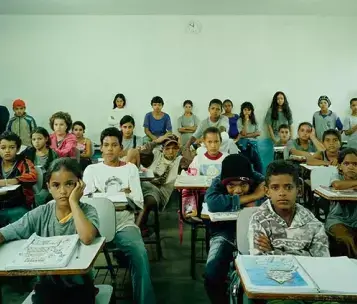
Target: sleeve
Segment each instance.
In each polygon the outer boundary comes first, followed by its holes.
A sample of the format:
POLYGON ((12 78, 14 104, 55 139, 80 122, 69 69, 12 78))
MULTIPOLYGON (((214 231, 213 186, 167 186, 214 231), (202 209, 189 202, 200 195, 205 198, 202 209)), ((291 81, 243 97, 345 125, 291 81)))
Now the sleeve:
POLYGON ((225 129, 228 134, 229 132, 230 126, 228 117, 224 116, 223 115, 223 120, 221 126, 223 126, 225 129))
POLYGON ((71 154, 72 154, 72 150, 73 152, 77 145, 77 140, 75 136, 70 136, 66 138, 63 147, 59 149, 59 148, 52 146, 52 149, 57 153, 59 157, 65 157, 71 154))
POLYGON ((170 132, 172 131, 172 127, 171 120, 170 116, 166 113, 165 116, 166 116, 165 125, 165 134, 166 132, 166 131, 170 131, 170 132))
POLYGON ((34 233, 41 234, 36 229, 35 223, 39 223, 38 222, 43 214, 44 210, 44 206, 40 206, 28 212, 21 218, 15 222, 6 226, 0 230, 0 232, 3 236, 6 241, 18 240, 23 239, 27 239, 34 233))
POLYGON ((260 173, 254 170, 253 171, 253 178, 254 182, 260 184, 265 181, 265 179, 264 175, 263 175, 260 173))
POLYGON ((243 122, 241 118, 240 117, 237 121, 237 127, 239 131, 242 131, 243 129, 243 122))
POLYGON ((344 120, 343 126, 343 130, 346 131, 352 128, 350 121, 350 117, 346 117, 344 120))
POLYGON ((144 120, 143 127, 149 129, 150 125, 149 123, 150 117, 149 119, 150 113, 147 113, 145 116, 144 120))
POLYGON ((34 130, 37 126, 35 119, 32 117, 31 118, 31 130, 34 130))
POLYGON ((197 139, 201 138, 206 124, 205 121, 201 121, 193 135, 193 137, 195 137, 197 139))
POLYGON ((330 177, 330 181, 329 185, 331 186, 333 182, 338 181, 340 181, 341 180, 339 175, 340 174, 336 173, 334 174, 330 177))
POLYGON ((199 118, 195 115, 194 116, 194 125, 197 127, 200 123, 200 122, 199 118))
POLYGON ((342 131, 343 129, 343 125, 339 117, 337 117, 336 122, 336 126, 339 131, 342 131))
POLYGON ((180 116, 177 121, 177 129, 179 129, 183 127, 182 122, 182 116, 180 116))
POLYGON ((272 125, 271 112, 271 108, 269 108, 266 114, 265 119, 265 123, 268 125, 272 125))
POLYGON ((311 243, 311 245, 309 249, 310 255, 313 257, 328 257, 330 256, 329 249, 328 238, 326 234, 324 225, 316 220, 316 232, 311 243))
POLYGON ((130 191, 129 197, 136 205, 142 209, 143 209, 143 202, 144 200, 140 181, 139 172, 136 166, 132 164, 127 164, 130 165, 129 176, 129 186, 131 193, 130 191))
POLYGON ((10 119, 7 124, 6 129, 7 131, 11 131, 11 127, 13 122, 13 119, 10 119))
POLYGON ((269 253, 265 252, 264 252, 260 250, 255 242, 256 237, 260 236, 258 235, 263 235, 267 236, 268 235, 264 228, 261 224, 256 215, 253 215, 250 220, 249 224, 248 233, 248 237, 249 249, 250 255, 265 255, 269 253))
POLYGON ((82 210, 85 216, 92 224, 99 232, 100 222, 99 224, 99 219, 97 211, 94 207, 88 204, 84 204, 84 205, 82 208, 82 210))
POLYGON ((205 197, 205 201, 208 206, 208 210, 211 212, 232 212, 240 210, 240 199, 238 195, 229 195, 223 193, 224 189, 223 189, 220 181, 220 177, 216 177, 212 182, 211 186, 207 190, 205 197))
POLYGON ((36 183, 37 181, 37 173, 34 165, 32 161, 28 159, 25 159, 21 165, 19 166, 19 170, 21 174, 18 176, 16 176, 16 178, 19 182, 21 184, 29 184, 31 185, 36 183))
POLYGON ((96 188, 94 176, 92 172, 92 166, 90 165, 84 170, 83 175, 83 182, 84 182, 86 186, 84 191, 84 195, 87 195, 91 193, 95 193, 97 190, 97 186, 96 188))

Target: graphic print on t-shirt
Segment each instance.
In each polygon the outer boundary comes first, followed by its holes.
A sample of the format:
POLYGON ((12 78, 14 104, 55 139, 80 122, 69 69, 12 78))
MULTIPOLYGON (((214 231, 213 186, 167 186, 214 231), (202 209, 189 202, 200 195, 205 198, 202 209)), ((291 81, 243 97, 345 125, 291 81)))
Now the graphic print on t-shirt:
POLYGON ((200 168, 201 172, 200 173, 205 176, 212 177, 212 178, 217 176, 221 173, 221 169, 222 167, 221 163, 216 163, 218 164, 201 164, 200 168))
POLYGON ((121 179, 115 176, 112 176, 105 181, 105 185, 104 192, 107 193, 111 194, 115 194, 122 191, 122 189, 123 183, 121 179))

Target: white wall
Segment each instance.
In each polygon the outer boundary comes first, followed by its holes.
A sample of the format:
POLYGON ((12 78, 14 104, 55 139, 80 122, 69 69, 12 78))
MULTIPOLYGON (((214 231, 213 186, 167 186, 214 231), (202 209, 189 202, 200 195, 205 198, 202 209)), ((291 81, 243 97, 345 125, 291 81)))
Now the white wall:
POLYGON ((27 101, 29 114, 35 117, 39 125, 48 126, 48 117, 57 110, 69 111, 74 120, 83 120, 88 126, 87 135, 97 140, 101 130, 105 126, 115 93, 122 92, 127 96, 129 107, 135 114, 140 133, 144 114, 150 110, 150 100, 155 95, 161 95, 165 101, 164 110, 170 114, 175 126, 184 99, 193 99, 198 115, 203 119, 207 114, 207 105, 211 98, 232 98, 238 113, 241 102, 248 100, 255 105, 258 118, 261 123, 275 91, 280 90, 286 92, 292 108, 295 123, 310 119, 317 107, 316 102, 318 97, 323 94, 330 96, 334 109, 342 118, 348 113, 350 97, 357 96, 357 42, 354 31, 357 27, 357 18, 339 17, 283 16, 78 16, 0 16, 0 103, 10 106, 13 99, 22 98, 27 101), (188 21, 199 20, 203 27, 201 34, 189 34, 186 30, 188 21))

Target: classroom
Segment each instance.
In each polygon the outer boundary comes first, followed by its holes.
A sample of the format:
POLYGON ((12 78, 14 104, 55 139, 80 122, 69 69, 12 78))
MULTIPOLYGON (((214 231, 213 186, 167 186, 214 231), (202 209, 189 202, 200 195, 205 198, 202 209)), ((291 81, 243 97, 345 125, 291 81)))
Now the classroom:
POLYGON ((0 6, 0 177, 0 303, 175 303, 267 303, 271 304, 338 303, 357 303, 357 288, 349 285, 340 286, 336 282, 357 279, 349 269, 357 269, 357 102, 357 0, 100 0, 1 0, 0 6), (298 263, 311 278, 316 288, 294 289, 281 293, 254 285, 249 273, 250 258, 257 256, 269 270, 263 270, 271 280, 287 282, 279 257, 294 256, 288 263, 298 263), (22 266, 12 259, 26 243, 29 256, 38 249, 30 247, 35 234, 48 240, 49 252, 56 254, 53 238, 77 235, 64 266, 22 266), (337 265, 329 285, 313 273, 310 262, 315 260, 317 265, 337 265))

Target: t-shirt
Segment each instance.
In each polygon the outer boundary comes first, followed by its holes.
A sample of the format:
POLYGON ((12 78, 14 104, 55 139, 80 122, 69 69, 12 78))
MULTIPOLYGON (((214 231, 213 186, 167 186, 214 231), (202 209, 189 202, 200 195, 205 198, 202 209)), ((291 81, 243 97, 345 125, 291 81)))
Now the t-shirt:
MULTIPOLYGON (((6 241, 9 241, 23 239, 27 239, 34 233, 40 236, 45 237, 64 235, 71 235, 77 233, 73 217, 64 223, 60 223, 56 216, 55 209, 56 205, 56 201, 51 201, 32 210, 27 213, 19 220, 0 229, 0 232, 6 241)), ((99 230, 99 218, 96 209, 91 205, 83 203, 79 203, 79 205, 87 219, 99 230)), ((62 281, 66 281, 66 285, 83 284, 83 280, 80 280, 80 276, 61 276, 62 281)))
POLYGON ((132 117, 133 117, 132 113, 129 111, 127 107, 123 107, 125 108, 118 108, 112 109, 110 114, 108 118, 108 124, 111 128, 112 127, 120 128, 120 121, 124 116, 128 115, 132 117))
POLYGON ((238 114, 234 114, 232 117, 228 117, 229 121, 229 136, 234 139, 238 136, 240 128, 239 127, 237 123, 238 119, 239 119, 239 115, 238 114))
MULTIPOLYGON (((89 165, 85 170, 83 176, 83 181, 85 182, 86 186, 84 193, 86 195, 97 192, 105 193, 116 194, 124 189, 128 188, 132 191, 128 196, 139 208, 143 209, 143 198, 138 170, 136 166, 130 163, 123 166, 115 167, 108 166, 101 162, 101 163, 89 165)), ((128 226, 132 226, 136 227, 134 220, 134 214, 126 210, 122 211, 116 213, 116 221, 117 225, 116 230, 118 231, 128 226)))
MULTIPOLYGON (((329 230, 333 225, 338 224, 343 224, 349 227, 353 228, 357 228, 357 204, 354 202, 343 201, 345 202, 330 202, 330 210, 326 220, 326 229, 329 230)), ((344 180, 343 176, 337 173, 332 176, 330 180, 330 185, 335 181, 340 180, 344 180)))
POLYGON ((310 141, 309 140, 308 147, 309 148, 304 148, 299 144, 299 140, 297 139, 291 139, 293 140, 289 140, 284 151, 284 159, 287 159, 289 156, 292 149, 297 149, 295 150, 302 151, 311 153, 315 153, 317 150, 313 143, 310 141))
MULTIPOLYGON (((345 131, 350 129, 356 125, 357 125, 357 116, 355 116, 349 115, 349 116, 345 118, 343 126, 343 128, 345 131)), ((351 148, 357 148, 357 131, 356 131, 352 134, 347 136, 348 141, 347 146, 351 148)))
POLYGON ((151 111, 145 115, 143 127, 149 129, 149 130, 154 136, 158 137, 163 135, 167 133, 167 131, 172 131, 172 128, 170 116, 166 113, 159 119, 154 118, 151 111))
POLYGON ((200 175, 207 176, 211 178, 213 178, 217 176, 221 173, 222 166, 222 162, 227 155, 228 157, 228 154, 219 152, 219 154, 215 157, 209 156, 207 152, 205 153, 200 153, 196 155, 189 167, 189 169, 197 169, 197 174, 195 175, 200 175))
POLYGON ((266 124, 271 126, 273 130, 275 136, 278 137, 278 129, 280 125, 285 124, 291 126, 293 122, 293 121, 292 117, 290 120, 284 115, 283 111, 278 111, 278 119, 276 120, 272 120, 271 116, 272 112, 272 110, 273 109, 269 108, 266 115, 265 120, 265 122, 266 124))
POLYGON ((223 127, 225 128, 227 133, 229 133, 229 129, 230 127, 228 117, 221 115, 217 121, 213 123, 209 117, 203 120, 202 120, 193 136, 197 139, 201 138, 203 136, 203 132, 209 127, 214 127, 218 128, 223 127))
POLYGON ((135 148, 139 147, 143 145, 143 138, 139 136, 133 135, 130 139, 122 139, 123 150, 127 150, 131 148, 135 148), (134 147, 134 136, 136 137, 136 144, 134 147))
MULTIPOLYGON (((196 115, 192 114, 191 116, 187 116, 183 115, 178 118, 178 120, 177 124, 178 128, 191 127, 198 126, 200 122, 196 115)), ((185 145, 190 138, 193 134, 195 132, 192 132, 188 133, 182 133, 181 136, 181 145, 185 145)))
POLYGON ((343 127, 342 123, 336 113, 329 111, 329 113, 325 115, 320 113, 322 112, 318 111, 314 113, 313 118, 313 125, 315 129, 317 139, 318 138, 321 142, 324 131, 325 131, 329 129, 336 129, 336 128, 341 131, 343 127))
POLYGON ((247 133, 252 133, 259 132, 259 128, 258 123, 254 124, 252 124, 250 120, 245 122, 244 126, 242 118, 239 118, 238 121, 238 127, 241 132, 245 127, 246 134, 247 133))

